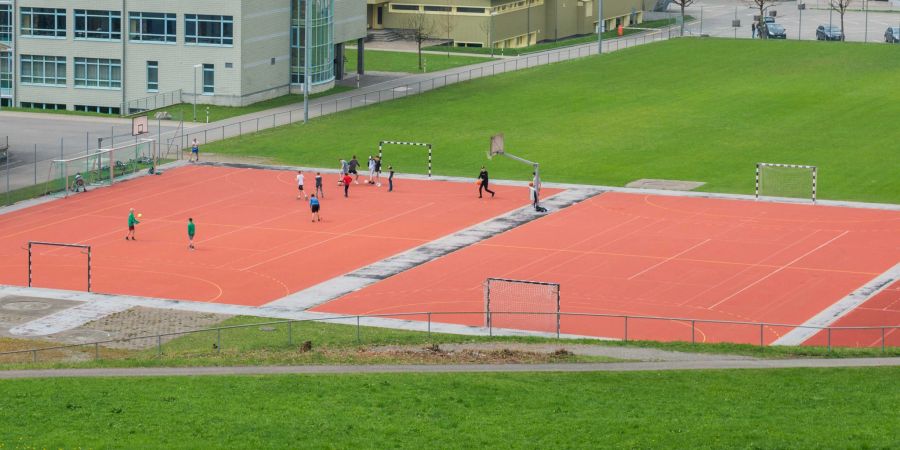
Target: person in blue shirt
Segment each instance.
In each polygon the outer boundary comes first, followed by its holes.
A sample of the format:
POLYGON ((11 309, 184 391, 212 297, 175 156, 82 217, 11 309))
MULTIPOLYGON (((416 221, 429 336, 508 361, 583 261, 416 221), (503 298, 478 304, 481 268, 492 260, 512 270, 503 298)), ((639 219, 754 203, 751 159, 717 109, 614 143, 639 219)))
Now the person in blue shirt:
POLYGON ((310 197, 309 202, 312 216, 312 222, 322 221, 319 213, 320 209, 320 204, 318 199, 316 195, 312 194, 310 197))

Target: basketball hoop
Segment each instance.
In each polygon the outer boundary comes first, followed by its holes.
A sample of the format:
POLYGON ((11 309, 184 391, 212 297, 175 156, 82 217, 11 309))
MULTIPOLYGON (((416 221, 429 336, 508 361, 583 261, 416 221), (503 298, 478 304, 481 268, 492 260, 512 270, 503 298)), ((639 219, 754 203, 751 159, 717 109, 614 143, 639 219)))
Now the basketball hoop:
POLYGON ((491 142, 487 157, 491 159, 495 156, 504 154, 504 135, 502 132, 491 137, 491 142))
POLYGON ((149 123, 148 116, 144 115, 140 115, 142 116, 137 116, 132 119, 132 135, 137 136, 149 133, 149 123))

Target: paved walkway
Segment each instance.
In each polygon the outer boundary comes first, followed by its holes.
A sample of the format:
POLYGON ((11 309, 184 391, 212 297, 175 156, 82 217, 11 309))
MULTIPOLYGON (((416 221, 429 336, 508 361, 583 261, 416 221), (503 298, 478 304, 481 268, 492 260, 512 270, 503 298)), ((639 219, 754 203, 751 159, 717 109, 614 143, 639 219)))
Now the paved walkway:
POLYGON ((900 358, 859 358, 853 359, 722 360, 605 363, 567 364, 484 364, 462 365, 378 365, 360 366, 338 365, 302 366, 197 367, 157 368, 64 369, 0 371, 0 379, 42 378, 142 377, 159 376, 259 375, 298 374, 362 374, 385 373, 502 373, 525 372, 606 372, 738 369, 819 368, 863 367, 900 367, 900 358))

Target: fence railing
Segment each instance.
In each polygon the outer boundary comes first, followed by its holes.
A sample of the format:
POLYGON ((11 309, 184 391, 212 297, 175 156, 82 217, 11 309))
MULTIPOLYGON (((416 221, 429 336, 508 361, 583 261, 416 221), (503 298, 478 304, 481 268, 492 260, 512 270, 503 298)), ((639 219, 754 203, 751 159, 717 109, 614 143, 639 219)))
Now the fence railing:
POLYGON ((146 97, 129 101, 122 104, 120 115, 127 116, 170 106, 182 102, 182 89, 161 93, 146 97))
POLYGON ((271 321, 111 339, 85 343, 0 352, 0 364, 11 362, 9 357, 26 356, 25 360, 19 359, 12 362, 49 362, 40 355, 68 350, 90 348, 95 359, 101 359, 101 350, 125 343, 142 341, 151 343, 135 346, 144 349, 155 347, 157 355, 163 355, 163 343, 177 337, 200 334, 215 334, 213 348, 217 354, 223 350, 223 333, 232 330, 254 328, 263 329, 283 325, 286 329, 286 344, 293 345, 296 339, 295 327, 305 323, 333 323, 355 326, 356 343, 360 345, 364 344, 362 329, 373 327, 425 332, 430 340, 433 332, 482 336, 527 335, 566 339, 596 339, 628 341, 641 340, 656 340, 697 343, 700 335, 703 342, 725 342, 766 346, 766 332, 778 334, 778 330, 811 329, 817 334, 804 345, 818 344, 830 351, 837 347, 879 347, 884 354, 888 347, 900 347, 900 326, 863 326, 825 327, 767 322, 732 321, 722 320, 635 315, 557 312, 471 312, 423 312, 359 315, 342 315, 305 319, 271 321), (492 316, 523 317, 555 316, 556 331, 531 331, 527 329, 499 328, 491 325, 494 321, 485 319, 488 313, 492 316), (860 333, 876 336, 876 340, 866 345, 859 345, 860 333), (484 326, 466 326, 453 323, 475 321, 488 324, 484 326), (590 335, 576 333, 581 329, 592 330, 590 335), (668 339, 658 339, 660 333, 668 334, 668 339), (843 341, 854 342, 858 345, 842 345, 843 341), (748 330, 757 335, 750 339, 748 330), (673 329, 682 332, 672 334, 673 329), (719 335, 710 334, 717 330, 719 335), (888 344, 888 337, 894 339, 888 344))

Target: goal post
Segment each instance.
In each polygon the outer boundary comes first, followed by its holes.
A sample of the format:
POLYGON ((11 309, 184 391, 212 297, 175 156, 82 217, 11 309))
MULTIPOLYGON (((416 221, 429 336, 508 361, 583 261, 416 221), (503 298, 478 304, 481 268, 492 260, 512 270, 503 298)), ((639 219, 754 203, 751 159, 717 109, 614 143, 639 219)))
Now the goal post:
POLYGON ((87 254, 87 272, 86 276, 87 280, 87 292, 91 292, 92 275, 91 272, 92 262, 91 245, 64 243, 37 241, 29 241, 27 246, 28 256, 28 261, 27 265, 28 273, 27 283, 28 287, 32 287, 33 277, 33 248, 37 246, 62 247, 69 248, 78 248, 87 254))
POLYGON ((485 325, 488 329, 501 328, 533 331, 560 334, 560 287, 558 283, 497 278, 487 278, 484 283, 485 325))
POLYGON ((385 145, 397 145, 410 146, 425 147, 427 150, 427 175, 430 179, 432 176, 432 151, 433 149, 432 144, 428 143, 383 140, 379 141, 378 150, 378 155, 379 159, 383 159, 383 149, 385 145))
POLYGON ((155 168, 157 161, 156 139, 139 139, 134 142, 104 149, 99 149, 84 155, 66 159, 56 159, 51 161, 47 181, 45 187, 45 194, 60 193, 66 196, 75 188, 74 184, 75 176, 80 174, 86 186, 110 185, 116 182, 118 178, 135 173, 139 170, 147 168, 155 168))
POLYGON ((756 199, 763 197, 797 198, 810 199, 815 204, 817 196, 817 166, 789 164, 757 163, 756 168, 756 174, 755 195, 756 199))

